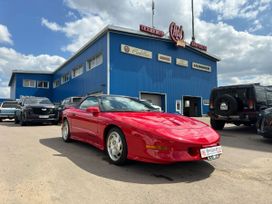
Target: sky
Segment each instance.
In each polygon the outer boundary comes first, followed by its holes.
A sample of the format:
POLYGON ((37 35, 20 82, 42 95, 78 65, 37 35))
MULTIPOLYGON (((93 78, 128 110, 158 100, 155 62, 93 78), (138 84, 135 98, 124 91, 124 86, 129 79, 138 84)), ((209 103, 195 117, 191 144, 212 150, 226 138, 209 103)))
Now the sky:
MULTIPOLYGON (((0 97, 9 97, 10 91, 8 84, 13 69, 51 71, 55 69, 67 59, 104 27, 109 24, 138 30, 140 24, 151 25, 151 10, 152 0, 117 0, 113 1, 101 0, 56 0, 52 1, 44 0, 0 0, 0 97)), ((196 42, 206 45, 209 53, 217 56, 222 59, 218 64, 218 85, 225 85, 247 83, 260 83, 264 85, 272 85, 272 0, 194 0, 195 28, 196 42)), ((155 0, 155 7, 154 24, 156 28, 167 32, 169 24, 173 21, 183 26, 185 34, 185 41, 190 42, 191 38, 191 0, 155 0)))

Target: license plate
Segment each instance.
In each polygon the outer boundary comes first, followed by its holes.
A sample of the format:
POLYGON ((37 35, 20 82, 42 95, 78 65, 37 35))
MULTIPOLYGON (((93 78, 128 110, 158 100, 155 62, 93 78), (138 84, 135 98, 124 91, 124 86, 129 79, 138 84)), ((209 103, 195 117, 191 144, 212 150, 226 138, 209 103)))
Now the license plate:
POLYGON ((44 119, 50 118, 49 117, 49 115, 40 115, 39 118, 44 119))
POLYGON ((228 109, 228 105, 225 103, 221 103, 220 108, 220 110, 227 111, 228 109))
POLYGON ((208 158, 210 160, 216 159, 218 158, 221 153, 222 155, 222 147, 220 146, 216 146, 212 147, 200 149, 201 158, 208 158))

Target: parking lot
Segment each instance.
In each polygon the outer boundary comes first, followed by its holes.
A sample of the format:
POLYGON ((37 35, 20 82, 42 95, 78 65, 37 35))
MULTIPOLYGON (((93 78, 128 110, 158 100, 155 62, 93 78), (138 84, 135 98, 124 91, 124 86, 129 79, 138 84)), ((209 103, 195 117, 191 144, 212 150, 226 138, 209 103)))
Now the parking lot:
MULTIPOLYGON (((171 165, 159 165, 134 162, 129 162, 126 166, 120 167, 110 164, 103 153, 89 145, 78 142, 64 143, 61 138, 60 126, 43 125, 28 126, 22 127, 11 122, 1 122, 0 130, 0 203, 271 203, 272 199, 272 140, 266 140, 256 134, 254 128, 242 126, 228 126, 220 133, 222 137, 223 154, 220 159, 209 162, 204 161, 180 163, 171 165)), ((206 117, 202 120, 207 121, 206 117)))

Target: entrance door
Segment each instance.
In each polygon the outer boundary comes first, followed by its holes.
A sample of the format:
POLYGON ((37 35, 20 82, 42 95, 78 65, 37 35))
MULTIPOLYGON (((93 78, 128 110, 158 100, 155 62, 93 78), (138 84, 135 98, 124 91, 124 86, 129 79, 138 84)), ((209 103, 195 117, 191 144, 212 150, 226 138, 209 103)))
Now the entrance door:
POLYGON ((140 95, 141 99, 146 100, 154 105, 161 107, 162 110, 165 111, 164 98, 166 97, 163 95, 158 94, 146 93, 141 93, 140 95))
POLYGON ((184 116, 193 117, 200 117, 202 116, 201 109, 201 98, 199 97, 187 96, 183 96, 183 114, 184 116))

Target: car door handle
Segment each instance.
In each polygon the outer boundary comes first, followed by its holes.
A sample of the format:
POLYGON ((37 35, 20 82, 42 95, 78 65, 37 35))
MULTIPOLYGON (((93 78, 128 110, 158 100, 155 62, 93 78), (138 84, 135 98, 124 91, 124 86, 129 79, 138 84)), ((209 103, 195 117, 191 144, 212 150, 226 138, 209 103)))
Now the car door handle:
POLYGON ((73 116, 76 116, 76 114, 74 113, 70 114, 73 116))

